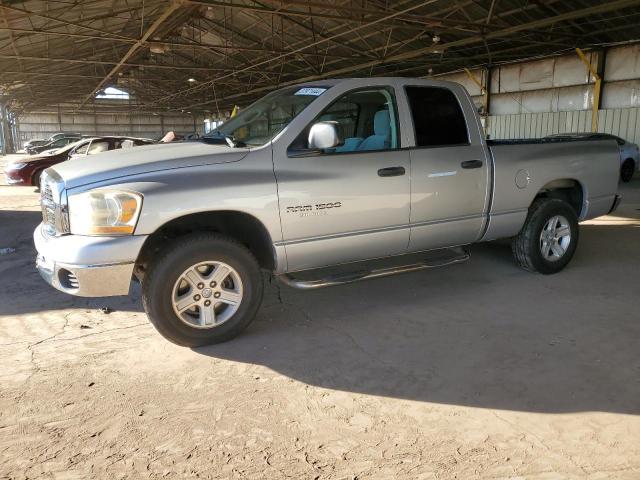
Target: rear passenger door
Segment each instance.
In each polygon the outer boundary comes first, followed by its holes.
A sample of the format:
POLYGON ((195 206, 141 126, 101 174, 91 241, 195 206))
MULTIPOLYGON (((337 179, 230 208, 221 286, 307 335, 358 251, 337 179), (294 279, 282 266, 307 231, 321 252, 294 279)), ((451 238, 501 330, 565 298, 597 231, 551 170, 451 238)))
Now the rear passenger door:
POLYGON ((411 161, 411 236, 409 252, 472 243, 480 237, 484 223, 489 197, 489 167, 486 163, 486 148, 473 105, 467 97, 461 99, 462 92, 455 92, 447 87, 415 86, 405 87, 414 127, 414 146, 410 149, 411 161), (474 120, 468 124, 464 116, 474 120))

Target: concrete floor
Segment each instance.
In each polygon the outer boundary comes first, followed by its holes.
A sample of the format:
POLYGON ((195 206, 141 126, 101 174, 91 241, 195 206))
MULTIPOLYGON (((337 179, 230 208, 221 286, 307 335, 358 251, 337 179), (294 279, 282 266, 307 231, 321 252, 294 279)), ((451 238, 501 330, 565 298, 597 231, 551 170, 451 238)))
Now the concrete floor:
POLYGON ((17 248, 0 260, 0 478, 279 478, 312 479, 417 478, 640 479, 640 207, 640 179, 620 188, 625 200, 616 214, 583 224, 577 254, 567 269, 554 277, 526 273, 513 264, 508 243, 498 242, 474 246, 467 264, 303 293, 269 284, 262 311, 244 336, 222 345, 192 350, 166 343, 149 324, 141 309, 138 289, 129 297, 84 300, 59 293, 44 284, 35 271, 31 232, 39 221, 38 198, 32 188, 0 186, 0 246, 17 248), (97 310, 104 305, 114 309, 109 315, 97 310))

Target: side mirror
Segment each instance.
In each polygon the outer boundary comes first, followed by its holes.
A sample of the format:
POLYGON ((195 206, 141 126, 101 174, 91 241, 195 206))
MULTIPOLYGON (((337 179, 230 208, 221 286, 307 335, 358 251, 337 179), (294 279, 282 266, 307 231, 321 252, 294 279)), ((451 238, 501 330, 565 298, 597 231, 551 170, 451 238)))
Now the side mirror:
POLYGON ((337 147, 343 143, 343 141, 338 122, 332 121, 323 121, 313 124, 309 132, 308 141, 309 148, 314 149, 325 149, 337 147))

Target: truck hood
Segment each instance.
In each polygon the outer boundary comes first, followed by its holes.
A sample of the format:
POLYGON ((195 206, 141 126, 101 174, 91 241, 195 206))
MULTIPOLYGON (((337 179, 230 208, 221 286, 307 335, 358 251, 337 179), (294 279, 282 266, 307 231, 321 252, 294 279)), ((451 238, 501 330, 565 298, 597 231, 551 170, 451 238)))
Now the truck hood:
POLYGON ((71 159, 55 166, 55 170, 65 182, 67 188, 72 188, 88 184, 120 177, 171 169, 222 163, 227 163, 240 160, 249 153, 249 148, 233 148, 226 145, 215 145, 198 142, 173 142, 175 143, 159 144, 121 149, 71 159))

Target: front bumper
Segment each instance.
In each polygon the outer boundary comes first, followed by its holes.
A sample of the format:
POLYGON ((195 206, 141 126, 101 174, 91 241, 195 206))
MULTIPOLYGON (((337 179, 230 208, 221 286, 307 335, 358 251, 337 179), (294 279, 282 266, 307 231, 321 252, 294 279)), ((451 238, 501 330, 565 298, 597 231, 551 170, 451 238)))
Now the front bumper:
POLYGON ((28 183, 22 175, 20 170, 5 170, 5 177, 7 185, 28 185, 28 183))
POLYGON ((45 281, 60 291, 77 296, 93 297, 128 295, 136 258, 147 236, 105 237, 89 237, 74 235, 55 237, 48 236, 42 230, 40 224, 34 233, 34 242, 38 253, 36 261, 37 269, 45 281))

